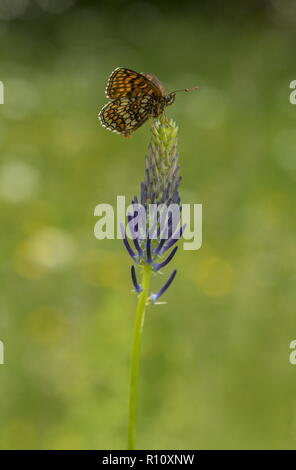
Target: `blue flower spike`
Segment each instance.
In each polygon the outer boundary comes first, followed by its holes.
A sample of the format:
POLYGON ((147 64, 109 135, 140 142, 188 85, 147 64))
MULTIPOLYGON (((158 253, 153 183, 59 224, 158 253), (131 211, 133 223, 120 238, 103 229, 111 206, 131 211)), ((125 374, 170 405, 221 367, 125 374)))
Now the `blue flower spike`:
MULTIPOLYGON (((140 196, 133 196, 132 203, 134 211, 128 214, 127 219, 129 223, 139 211, 138 207, 139 201, 145 210, 144 226, 140 226, 140 222, 136 222, 135 226, 129 225, 133 242, 132 244, 127 238, 123 224, 122 226, 123 240, 126 248, 133 261, 143 268, 143 275, 149 275, 149 280, 153 274, 159 274, 161 269, 168 265, 174 257, 179 247, 175 245, 182 236, 185 227, 178 224, 178 228, 173 225, 173 215, 170 208, 171 204, 178 205, 181 216, 181 203, 179 189, 181 178, 180 173, 177 137, 178 128, 173 120, 168 121, 164 116, 152 123, 152 136, 145 159, 146 165, 144 179, 140 186, 140 196), (155 210, 159 217, 155 217, 155 210), (152 209, 150 203, 154 205, 152 209), (163 227, 163 223, 168 224, 163 227)), ((150 283, 146 284, 141 280, 142 286, 137 280, 135 267, 131 266, 131 273, 132 280, 136 293, 143 295, 143 291, 155 303, 171 284, 177 272, 173 272, 164 286, 157 294, 152 294, 149 287, 150 283)))

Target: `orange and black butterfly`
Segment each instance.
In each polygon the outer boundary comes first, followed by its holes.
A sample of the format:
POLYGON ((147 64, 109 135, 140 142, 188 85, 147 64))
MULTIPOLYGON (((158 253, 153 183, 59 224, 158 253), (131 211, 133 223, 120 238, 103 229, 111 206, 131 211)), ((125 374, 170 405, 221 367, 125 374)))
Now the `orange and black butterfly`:
POLYGON ((146 121, 150 117, 159 117, 166 107, 170 105, 175 101, 175 93, 178 91, 190 91, 190 89, 178 90, 167 94, 162 84, 154 75, 139 73, 129 69, 123 68, 116 68, 111 74, 108 81, 106 89, 106 95, 111 101, 106 104, 99 113, 99 118, 102 126, 112 131, 128 137, 146 121))

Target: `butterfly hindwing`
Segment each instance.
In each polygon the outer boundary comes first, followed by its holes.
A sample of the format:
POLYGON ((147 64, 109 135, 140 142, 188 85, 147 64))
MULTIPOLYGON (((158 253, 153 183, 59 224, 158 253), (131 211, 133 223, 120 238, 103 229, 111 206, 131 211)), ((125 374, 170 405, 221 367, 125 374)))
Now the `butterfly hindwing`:
POLYGON ((149 117, 155 104, 153 98, 149 95, 143 95, 145 96, 127 97, 120 97, 106 104, 101 111, 99 115, 99 119, 104 127, 110 130, 124 135, 128 135, 142 125, 149 117))

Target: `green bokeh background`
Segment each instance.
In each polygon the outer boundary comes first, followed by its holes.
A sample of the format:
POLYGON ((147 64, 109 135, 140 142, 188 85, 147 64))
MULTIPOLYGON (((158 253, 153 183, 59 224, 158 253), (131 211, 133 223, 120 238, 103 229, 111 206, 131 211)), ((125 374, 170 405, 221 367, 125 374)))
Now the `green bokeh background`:
MULTIPOLYGON (((0 448, 5 449, 125 449, 126 443, 129 366, 136 298, 131 291, 130 260, 121 241, 96 240, 93 234, 95 206, 102 202, 114 204, 119 193, 129 200, 139 191, 149 137, 149 124, 142 127, 129 140, 100 128, 96 114, 105 102, 104 89, 108 74, 119 65, 156 74, 168 90, 199 85, 199 92, 179 95, 167 114, 178 122, 182 176, 181 194, 183 202, 203 204, 203 246, 198 252, 180 250, 173 264, 179 271, 173 287, 165 294, 166 305, 148 308, 143 342, 138 437, 138 449, 296 448, 296 366, 289 364, 290 342, 296 338, 295 307, 295 190, 296 107, 289 102, 289 84, 295 77, 296 4, 291 1, 239 2, 137 2, 123 1, 103 2, 38 0, 0 0, 0 77, 5 87, 5 103, 0 106, 0 167, 1 253, 0 338, 5 344, 5 365, 0 365, 0 448)), ((173 270, 172 264, 165 271, 165 277, 173 270)), ((155 289, 161 285, 160 279, 155 279, 155 289)))

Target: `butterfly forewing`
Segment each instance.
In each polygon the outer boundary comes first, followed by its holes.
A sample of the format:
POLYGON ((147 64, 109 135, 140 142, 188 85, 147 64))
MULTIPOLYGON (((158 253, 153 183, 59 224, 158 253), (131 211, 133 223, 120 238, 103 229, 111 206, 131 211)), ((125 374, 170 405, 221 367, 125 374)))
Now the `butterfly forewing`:
POLYGON ((125 96, 141 96, 147 94, 151 96, 161 96, 160 89, 150 80, 142 74, 125 68, 116 68, 112 73, 109 78, 107 85, 106 92, 106 96, 110 99, 114 99, 125 96))

